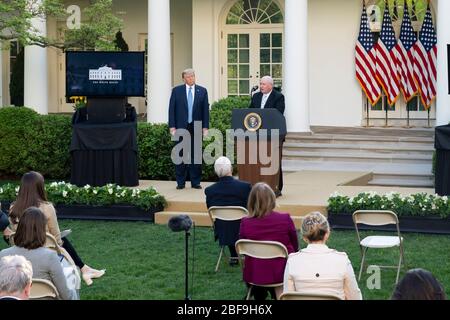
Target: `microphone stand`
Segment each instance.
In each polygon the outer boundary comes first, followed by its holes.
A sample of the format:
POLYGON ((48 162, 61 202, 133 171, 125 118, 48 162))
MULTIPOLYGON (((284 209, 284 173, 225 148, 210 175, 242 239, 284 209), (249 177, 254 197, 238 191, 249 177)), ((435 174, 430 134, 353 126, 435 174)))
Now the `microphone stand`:
POLYGON ((191 300, 190 296, 189 298, 188 281, 188 241, 190 234, 190 233, 187 229, 185 232, 185 300, 191 300))

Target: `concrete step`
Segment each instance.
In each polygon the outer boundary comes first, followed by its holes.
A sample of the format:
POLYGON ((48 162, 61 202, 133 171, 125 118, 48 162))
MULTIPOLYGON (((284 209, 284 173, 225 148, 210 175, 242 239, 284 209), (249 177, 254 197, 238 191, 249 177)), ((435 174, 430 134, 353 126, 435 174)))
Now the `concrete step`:
POLYGON ((298 160, 283 160, 283 172, 295 172, 303 170, 322 171, 339 171, 362 172, 371 172, 375 175, 397 176, 411 176, 432 177, 432 172, 431 174, 432 167, 431 163, 423 164, 408 164, 386 163, 355 162, 335 162, 331 161, 327 162, 318 160, 309 162, 298 160))
POLYGON ((377 162, 400 163, 419 163, 424 164, 431 163, 432 159, 432 154, 413 154, 389 153, 385 154, 364 152, 324 152, 311 152, 286 150, 286 152, 283 151, 283 160, 319 161, 318 160, 324 161, 345 162, 377 162))
POLYGON ((424 179, 416 179, 412 178, 408 179, 402 178, 404 179, 386 178, 387 179, 374 178, 373 180, 369 181, 367 185, 376 186, 399 186, 403 187, 422 188, 429 188, 434 186, 434 184, 432 180, 424 179))
POLYGON ((395 136, 434 137, 434 128, 413 128, 391 127, 385 128, 387 127, 344 127, 322 126, 311 126, 311 131, 316 134, 343 134, 376 135, 395 136))
POLYGON ((300 151, 313 152, 342 152, 349 151, 357 153, 369 153, 390 154, 394 153, 413 154, 432 155, 434 150, 433 145, 415 145, 411 144, 407 145, 389 144, 390 145, 382 144, 346 144, 312 143, 290 142, 286 142, 283 146, 283 151, 295 151, 302 152, 300 151))
POLYGON ((309 136, 304 135, 288 134, 286 138, 286 143, 296 142, 301 143, 315 143, 350 144, 379 144, 381 143, 393 146, 398 144, 406 146, 411 145, 434 146, 434 138, 424 137, 407 137, 385 136, 356 135, 340 135, 318 134, 309 135, 309 136))
POLYGON ((409 174, 398 174, 393 173, 389 174, 374 174, 372 180, 367 183, 368 185, 389 186, 394 186, 417 187, 434 187, 434 180, 432 174, 422 174, 418 173, 414 174, 413 173, 409 174))
MULTIPOLYGON (((196 226, 205 227, 211 227, 212 223, 209 216, 207 212, 186 212, 164 211, 159 212, 155 213, 155 224, 162 225, 167 225, 168 222, 172 217, 184 214, 188 215, 194 222, 196 226)), ((297 229, 301 229, 301 224, 303 220, 303 216, 297 216, 291 215, 291 219, 292 218, 297 229)))

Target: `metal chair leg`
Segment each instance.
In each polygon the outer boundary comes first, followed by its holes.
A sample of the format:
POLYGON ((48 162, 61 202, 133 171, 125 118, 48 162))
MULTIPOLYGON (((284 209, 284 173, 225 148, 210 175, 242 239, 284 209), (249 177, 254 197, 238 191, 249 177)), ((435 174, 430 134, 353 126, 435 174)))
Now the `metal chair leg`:
POLYGON ((215 268, 215 272, 217 272, 218 271, 220 262, 223 254, 224 248, 222 245, 220 252, 218 260, 215 268))
POLYGON ((398 283, 400 271, 401 267, 404 262, 403 261, 403 252, 401 247, 400 246, 399 259, 399 263, 397 269, 396 284, 398 283))
POLYGON ((358 281, 360 281, 363 269, 364 269, 365 257, 366 253, 368 248, 366 247, 364 247, 362 251, 362 258, 360 268, 358 279, 358 281))
POLYGON ((250 300, 251 293, 252 289, 252 287, 254 286, 250 285, 247 293, 246 300, 250 300))

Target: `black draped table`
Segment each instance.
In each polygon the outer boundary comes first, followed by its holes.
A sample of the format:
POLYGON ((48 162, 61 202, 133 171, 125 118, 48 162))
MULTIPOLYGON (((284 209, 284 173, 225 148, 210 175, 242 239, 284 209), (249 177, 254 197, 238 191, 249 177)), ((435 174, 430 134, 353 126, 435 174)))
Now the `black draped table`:
POLYGON ((138 160, 137 133, 137 122, 127 122, 111 124, 91 124, 83 122, 73 124, 72 138, 70 150, 72 163, 71 166, 71 183, 81 187, 87 184, 94 186, 102 186, 110 183, 114 183, 123 186, 136 186, 139 184, 137 158, 138 160))
POLYGON ((436 159, 435 182, 435 189, 436 193, 442 196, 450 196, 450 125, 446 125, 444 126, 439 126, 435 128, 435 137, 436 159))

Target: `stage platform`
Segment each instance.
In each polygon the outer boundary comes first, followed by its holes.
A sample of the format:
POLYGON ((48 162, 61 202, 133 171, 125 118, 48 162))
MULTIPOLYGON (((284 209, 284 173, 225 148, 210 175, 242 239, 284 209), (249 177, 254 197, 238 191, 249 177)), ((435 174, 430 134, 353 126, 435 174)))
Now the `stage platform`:
MULTIPOLYGON (((337 191, 342 195, 354 196, 361 192, 375 191, 379 193, 397 192, 403 195, 422 192, 434 194, 434 189, 428 188, 387 187, 377 186, 367 186, 367 182, 372 179, 372 172, 315 171, 299 171, 301 172, 288 173, 284 175, 284 184, 283 195, 277 199, 277 211, 290 213, 297 227, 301 225, 302 217, 312 211, 318 211, 327 214, 327 201, 330 195, 337 191)), ((155 213, 155 224, 166 224, 171 217, 180 214, 187 214, 194 220, 197 226, 212 226, 207 211, 204 189, 214 183, 208 182, 202 182, 203 190, 191 189, 188 181, 184 190, 176 190, 176 181, 168 181, 140 180, 139 188, 143 189, 153 186, 166 198, 168 205, 164 212, 155 213)))

